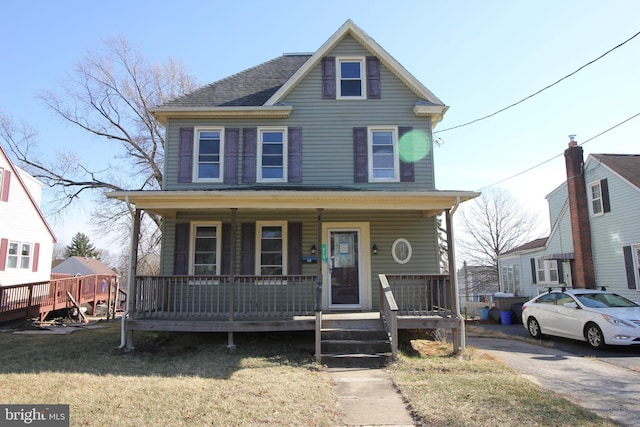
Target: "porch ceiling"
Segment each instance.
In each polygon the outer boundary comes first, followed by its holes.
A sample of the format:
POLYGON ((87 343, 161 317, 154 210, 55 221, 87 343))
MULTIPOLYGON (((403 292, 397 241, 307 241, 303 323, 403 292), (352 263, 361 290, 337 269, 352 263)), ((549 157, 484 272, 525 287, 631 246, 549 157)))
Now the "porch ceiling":
POLYGON ((453 207, 457 204, 478 197, 481 193, 466 191, 434 191, 428 192, 406 191, 331 191, 255 190, 226 191, 214 190, 193 190, 191 191, 118 191, 106 193, 107 197, 131 203, 137 208, 156 213, 166 217, 175 217, 177 210, 224 209, 255 209, 286 210, 297 209, 301 210, 318 209, 357 210, 383 210, 387 211, 402 210, 422 211, 425 216, 433 216, 453 207))

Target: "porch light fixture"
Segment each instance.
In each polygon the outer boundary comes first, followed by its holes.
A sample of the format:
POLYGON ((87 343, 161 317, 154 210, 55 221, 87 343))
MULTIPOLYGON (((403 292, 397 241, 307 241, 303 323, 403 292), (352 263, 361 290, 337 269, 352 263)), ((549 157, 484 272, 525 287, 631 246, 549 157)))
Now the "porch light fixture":
POLYGON ((312 254, 316 254, 316 251, 317 249, 315 244, 314 243, 311 247, 310 252, 312 254))
POLYGON ((377 255, 378 253, 378 248, 376 244, 374 242, 372 249, 372 254, 377 255))

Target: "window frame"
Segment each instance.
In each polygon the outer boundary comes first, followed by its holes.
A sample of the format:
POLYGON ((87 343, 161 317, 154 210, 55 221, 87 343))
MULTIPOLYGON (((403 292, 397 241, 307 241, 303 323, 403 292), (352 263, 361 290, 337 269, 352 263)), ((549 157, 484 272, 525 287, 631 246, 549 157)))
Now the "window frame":
POLYGON ((369 182, 394 182, 392 183, 400 182, 400 165, 398 141, 398 126, 391 125, 389 126, 384 126, 376 125, 376 126, 367 126, 367 141, 368 173, 368 178, 369 182), (375 132, 386 132, 388 131, 392 132, 392 136, 393 140, 392 144, 393 152, 393 178, 375 178, 373 144, 373 137, 375 132))
MULTIPOLYGON (((335 61, 336 65, 336 99, 341 100, 356 100, 367 99, 367 87, 366 64, 366 58, 363 56, 338 56, 335 61), (341 64, 344 63, 360 63, 360 74, 361 96, 356 96, 342 95, 342 71, 341 64)), ((343 80, 359 80, 352 78, 346 78, 343 80)))
POLYGON ((288 140, 288 128, 286 127, 259 127, 257 130, 257 138, 256 169, 257 172, 256 177, 256 182, 263 183, 288 182, 288 155, 289 151, 288 140), (283 145, 282 160, 282 178, 263 178, 263 171, 262 159, 263 155, 263 134, 270 132, 281 132, 283 136, 282 147, 283 145))
POLYGON ((509 264, 502 266, 502 274, 503 292, 507 293, 511 293, 518 294, 520 291, 520 264, 509 264))
POLYGON ((592 182, 587 185, 587 190, 589 202, 589 212, 592 217, 596 217, 604 215, 604 200, 601 180, 597 180, 592 182), (593 194, 593 189, 597 187, 599 192, 599 197, 595 198, 593 194), (596 212, 594 208, 594 203, 597 203, 599 208, 599 212, 596 212))
POLYGON ((5 269, 20 270, 31 270, 33 261, 35 244, 30 242, 22 242, 13 240, 9 240, 7 248, 7 256, 5 264, 5 269), (23 254, 24 248, 28 246, 28 254, 23 254), (15 245, 16 251, 13 255, 12 253, 12 245, 15 245), (26 266, 23 265, 26 259, 26 266))
POLYGON ((536 269, 536 283, 539 284, 548 285, 559 284, 560 282, 558 262, 557 260, 546 260, 542 257, 535 257, 536 269), (556 280, 551 280, 551 273, 555 270, 556 280), (544 275, 544 278, 541 279, 540 275, 541 271, 544 275), (554 262, 555 264, 555 268, 551 267, 554 262))
POLYGON ((213 127, 207 126, 205 127, 194 127, 193 158, 193 171, 192 169, 193 182, 223 182, 224 176, 225 131, 225 127, 213 127), (199 158, 200 136, 200 132, 219 132, 220 136, 219 157, 219 176, 216 178, 203 178, 199 177, 199 169, 200 163, 199 158))
POLYGON ((215 272, 213 275, 217 276, 220 275, 221 268, 222 232, 222 222, 218 221, 195 221, 190 223, 189 261, 189 268, 188 266, 189 275, 198 276, 202 276, 195 273, 196 262, 195 264, 196 247, 197 229, 199 227, 216 227, 216 257, 215 272))
POLYGON ((287 233, 288 225, 288 221, 256 221, 256 231, 255 236, 256 240, 255 245, 255 271, 258 276, 266 276, 262 274, 262 237, 262 231, 263 227, 267 227, 280 226, 282 230, 282 272, 281 276, 286 276, 288 273, 288 231, 287 233))
POLYGON ((635 280, 636 286, 636 290, 640 290, 640 243, 635 244, 631 244, 631 250, 634 269, 635 280))

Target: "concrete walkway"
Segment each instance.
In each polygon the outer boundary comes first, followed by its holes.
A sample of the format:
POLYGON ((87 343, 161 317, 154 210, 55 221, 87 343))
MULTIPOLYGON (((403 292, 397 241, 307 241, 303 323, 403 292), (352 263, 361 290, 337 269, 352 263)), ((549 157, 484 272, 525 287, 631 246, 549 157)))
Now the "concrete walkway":
POLYGON ((345 426, 416 426, 414 420, 410 414, 407 404, 399 391, 395 386, 389 374, 383 369, 341 368, 328 368, 328 372, 335 384, 334 391, 338 399, 338 406, 344 415, 343 420, 345 426))

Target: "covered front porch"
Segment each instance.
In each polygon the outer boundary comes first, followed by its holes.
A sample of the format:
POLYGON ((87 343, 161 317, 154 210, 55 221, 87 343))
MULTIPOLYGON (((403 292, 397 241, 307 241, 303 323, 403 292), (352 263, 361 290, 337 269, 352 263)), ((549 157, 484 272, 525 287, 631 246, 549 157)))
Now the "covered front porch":
POLYGON ((435 215, 443 213, 446 224, 449 271, 455 272, 452 217, 460 202, 475 197, 478 193, 456 192, 310 191, 175 191, 110 193, 110 197, 118 198, 128 203, 134 215, 128 309, 123 319, 123 346, 132 348, 134 330, 225 332, 229 333, 229 347, 233 347, 233 332, 315 330, 318 341, 324 323, 333 316, 363 315, 375 317, 383 323, 395 352, 398 329, 450 329, 457 349, 464 346, 463 326, 457 304, 455 274, 439 274, 435 215), (163 274, 158 276, 136 276, 136 270, 141 210, 159 214, 176 229, 176 242, 180 224, 191 224, 191 239, 196 234, 193 227, 205 218, 216 223, 215 230, 222 230, 221 259, 215 263, 221 275, 193 274, 193 264, 187 274, 168 274, 166 261, 171 260, 175 271, 180 253, 177 242, 173 253, 166 257, 163 274), (277 220, 285 225, 281 226, 283 246, 287 240, 285 232, 298 235, 299 239, 289 239, 288 246, 282 253, 284 274, 265 274, 261 264, 260 223, 277 220), (247 274, 247 266, 255 269, 255 274, 247 274), (293 267, 300 258, 304 260, 301 266, 293 267))

